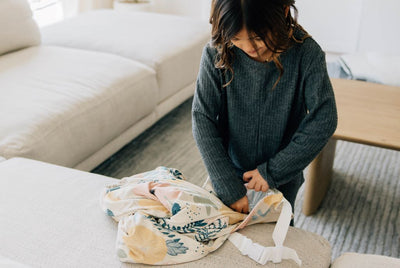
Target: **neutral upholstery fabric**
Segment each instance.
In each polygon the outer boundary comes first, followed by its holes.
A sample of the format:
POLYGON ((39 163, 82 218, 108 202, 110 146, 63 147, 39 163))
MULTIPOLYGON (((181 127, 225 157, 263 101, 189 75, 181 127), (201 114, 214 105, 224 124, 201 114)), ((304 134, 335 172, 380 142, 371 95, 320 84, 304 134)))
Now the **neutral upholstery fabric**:
MULTIPOLYGON (((137 265, 121 264, 115 254, 115 239, 117 232, 117 224, 101 210, 99 202, 103 187, 118 181, 111 178, 22 158, 14 158, 0 163, 0 245, 0 256, 19 263, 39 267, 105 267, 109 268, 118 267, 150 267, 146 265, 137 265)), ((328 242, 321 236, 296 228, 290 227, 284 245, 296 249, 303 263, 303 267, 329 267, 331 250, 328 242)), ((228 240, 220 249, 197 261, 174 266, 179 267, 258 267, 258 263, 241 254, 228 240)), ((263 246, 273 246, 271 234, 275 225, 257 224, 245 228, 240 232, 263 246)), ((292 261, 284 261, 280 264, 269 263, 263 267, 299 267, 292 261)))
POLYGON ((40 44, 40 33, 37 25, 32 16, 32 12, 28 3, 26 0, 0 0, 0 55, 5 53, 23 48, 40 44))
POLYGON ((44 44, 56 45, 105 52, 118 55, 144 63, 156 71, 160 92, 158 102, 162 101, 193 82, 197 76, 202 49, 210 38, 210 29, 207 22, 175 16, 141 12, 121 12, 110 10, 100 10, 87 13, 41 29, 44 44))
POLYGON ((344 253, 336 259, 333 263, 331 267, 334 268, 374 268, 379 267, 392 268, 396 268, 400 267, 400 259, 385 256, 369 254, 349 253, 344 253))
POLYGON ((30 266, 25 265, 15 261, 11 260, 0 255, 0 267, 9 268, 29 268, 30 266))
POLYGON ((117 228, 115 222, 111 219, 100 209, 99 202, 100 193, 105 185, 113 183, 113 179, 106 177, 21 158, 15 158, 0 163, 0 219, 0 255, 17 262, 35 267, 119 267, 119 260, 115 257, 115 239, 117 228))
POLYGON ((0 155, 6 158, 17 156, 26 157, 71 167, 78 164, 129 128, 154 110, 156 104, 157 84, 154 71, 145 65, 117 56, 108 54, 67 48, 39 46, 26 49, 2 56, 0 60, 0 96, 0 155))

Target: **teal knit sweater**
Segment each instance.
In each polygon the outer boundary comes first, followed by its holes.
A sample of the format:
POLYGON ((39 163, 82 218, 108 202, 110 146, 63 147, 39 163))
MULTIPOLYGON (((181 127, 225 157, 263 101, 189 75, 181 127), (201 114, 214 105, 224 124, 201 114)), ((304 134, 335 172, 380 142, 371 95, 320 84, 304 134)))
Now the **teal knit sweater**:
POLYGON ((243 173, 256 168, 272 189, 296 179, 303 179, 303 170, 319 153, 333 134, 337 125, 337 114, 333 90, 327 73, 324 53, 316 42, 311 38, 307 38, 303 43, 297 43, 279 56, 285 72, 276 87, 271 89, 279 76, 279 71, 273 62, 262 63, 251 59, 239 48, 233 47, 234 57, 233 65, 234 77, 232 81, 227 87, 227 97, 229 132, 229 143, 227 151, 223 145, 217 129, 217 117, 221 100, 220 95, 222 85, 230 79, 223 79, 223 70, 215 68, 216 49, 207 43, 203 51, 192 109, 193 134, 217 196, 227 205, 233 204, 247 193, 242 178, 243 173))

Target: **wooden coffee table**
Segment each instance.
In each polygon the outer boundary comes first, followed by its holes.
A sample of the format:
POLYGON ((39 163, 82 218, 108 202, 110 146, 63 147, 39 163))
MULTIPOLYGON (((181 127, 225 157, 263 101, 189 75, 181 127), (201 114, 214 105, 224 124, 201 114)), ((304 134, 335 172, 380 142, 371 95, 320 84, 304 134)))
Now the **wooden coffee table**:
POLYGON ((309 166, 309 171, 306 180, 304 201, 303 204, 303 213, 306 215, 311 215, 317 210, 325 195, 329 187, 332 177, 332 172, 336 143, 337 140, 342 140, 396 150, 400 150, 400 87, 391 86, 359 81, 339 79, 331 79, 335 95, 338 113, 338 126, 336 131, 325 147, 309 166))

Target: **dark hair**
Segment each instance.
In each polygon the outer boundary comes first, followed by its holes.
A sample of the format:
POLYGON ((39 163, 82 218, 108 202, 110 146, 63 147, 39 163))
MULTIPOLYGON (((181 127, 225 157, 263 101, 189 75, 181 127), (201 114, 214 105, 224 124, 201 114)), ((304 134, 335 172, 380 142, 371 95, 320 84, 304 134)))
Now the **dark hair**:
POLYGON ((218 49, 218 55, 215 62, 216 68, 224 69, 225 71, 229 70, 232 75, 230 80, 223 86, 227 86, 233 80, 233 71, 232 67, 233 59, 233 55, 231 39, 245 27, 249 33, 253 33, 262 39, 269 50, 273 52, 272 59, 280 72, 280 76, 273 86, 274 89, 283 74, 283 67, 279 59, 279 54, 285 51, 292 46, 294 42, 301 42, 310 35, 297 23, 297 10, 294 4, 295 0, 213 0, 212 3, 210 22, 212 25, 212 45, 218 49), (296 39, 293 34, 295 29, 299 29, 305 33, 301 40, 296 39), (292 8, 296 16, 292 17, 290 8, 286 17, 285 10, 288 6, 292 8))

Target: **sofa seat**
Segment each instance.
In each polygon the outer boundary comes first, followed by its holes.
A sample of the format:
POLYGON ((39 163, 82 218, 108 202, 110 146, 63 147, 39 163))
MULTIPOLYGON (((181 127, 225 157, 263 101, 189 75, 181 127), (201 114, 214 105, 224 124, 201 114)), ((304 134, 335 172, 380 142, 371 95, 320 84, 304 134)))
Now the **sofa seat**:
MULTIPOLYGON (((0 264, 5 263, 15 262, 34 267, 72 267, 76 268, 83 267, 109 268, 118 267, 149 267, 149 265, 120 263, 116 253, 117 223, 101 209, 100 204, 101 193, 105 186, 115 183, 116 179, 23 158, 12 158, 0 163, 0 264)), ((328 268, 331 260, 331 249, 327 240, 321 236, 290 226, 284 245, 296 250, 305 267, 318 268, 328 268)), ((189 268, 198 267, 259 267, 260 265, 246 256, 240 254, 230 241, 226 241, 219 249, 196 261, 172 266, 189 268)), ((272 233, 274 228, 274 224, 257 224, 244 228, 241 232, 252 240, 265 246, 273 246, 272 233)), ((294 268, 299 266, 293 261, 285 260, 279 264, 268 263, 263 267, 275 267, 294 268)))
POLYGON ((332 263, 331 268, 376 268, 380 267, 385 268, 400 268, 400 259, 398 258, 389 257, 381 255, 369 254, 363 254, 351 252, 346 252, 340 256, 332 263))
POLYGON ((46 46, 37 46, 4 55, 0 59, 0 120, 1 124, 0 133, 0 155, 6 158, 17 156, 26 157, 66 166, 73 167, 90 156, 133 125, 153 112, 156 104, 157 84, 154 71, 143 64, 110 54, 67 48, 46 46))
POLYGON ((0 256, 27 265, 34 267, 120 267, 120 263, 115 253, 115 243, 117 231, 117 224, 101 210, 99 203, 100 193, 105 185, 113 183, 114 179, 107 177, 53 165, 37 161, 20 158, 14 158, 0 163, 0 213, 1 217, 0 226, 0 256))
POLYGON ((62 46, 105 52, 121 56, 144 63, 156 71, 160 91, 157 102, 160 103, 180 90, 194 83, 197 76, 202 49, 210 38, 210 28, 207 22, 176 16, 161 14, 141 12, 132 12, 108 10, 99 10, 86 13, 42 29, 42 40, 43 44, 62 46))

